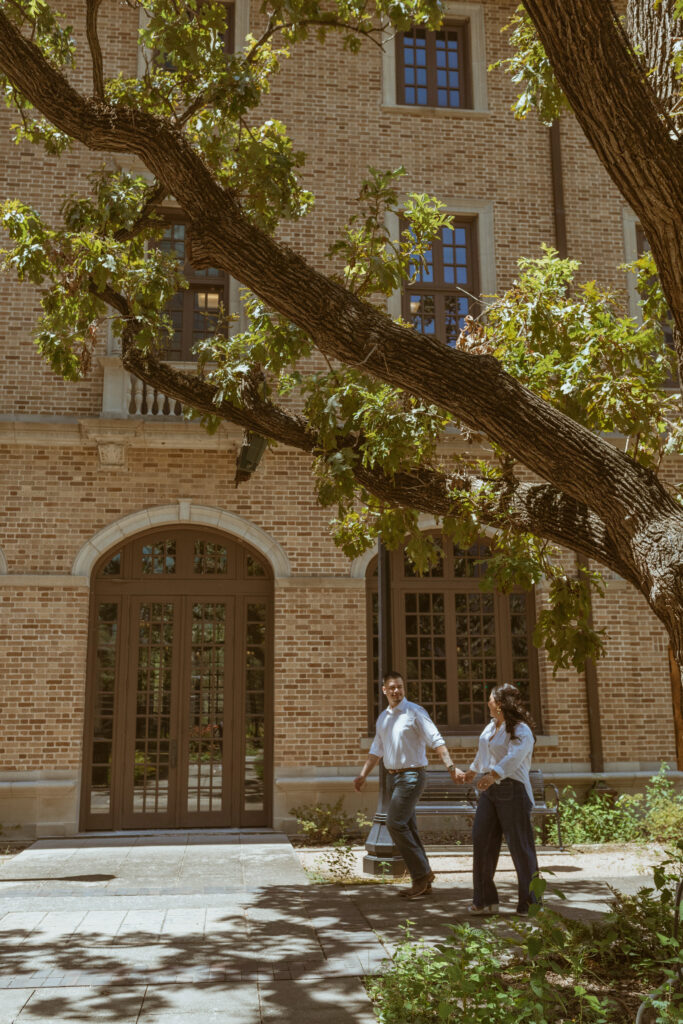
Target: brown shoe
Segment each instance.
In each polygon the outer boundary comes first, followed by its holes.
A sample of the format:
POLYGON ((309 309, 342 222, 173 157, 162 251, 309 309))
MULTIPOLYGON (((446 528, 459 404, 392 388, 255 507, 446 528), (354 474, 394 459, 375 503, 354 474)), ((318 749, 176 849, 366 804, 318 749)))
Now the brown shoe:
POLYGON ((431 892, 432 887, 432 883, 435 877, 434 873, 431 871, 421 878, 414 880, 410 889, 402 891, 399 895, 404 898, 411 899, 416 899, 421 898, 431 892))
MULTIPOLYGON (((420 898, 415 894, 416 888, 415 882, 410 888, 402 890, 398 894, 400 898, 420 898)), ((429 894, 432 890, 432 886, 429 882, 423 891, 421 884, 416 887, 420 889, 420 896, 429 894)))

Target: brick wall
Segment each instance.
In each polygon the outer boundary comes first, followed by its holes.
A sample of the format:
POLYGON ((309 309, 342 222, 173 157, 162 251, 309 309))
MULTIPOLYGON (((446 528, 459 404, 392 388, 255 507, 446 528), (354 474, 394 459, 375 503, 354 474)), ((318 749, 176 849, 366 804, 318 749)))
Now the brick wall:
POLYGON ((73 769, 80 765, 82 744, 88 611, 88 591, 85 587, 75 588, 57 584, 33 586, 22 583, 12 588, 0 587, 0 661, 2 676, 0 691, 0 771, 13 768, 22 771, 73 769))
MULTIPOLYGON (((182 446, 129 447, 124 467, 103 465, 82 421, 96 422, 102 407, 102 371, 96 359, 86 380, 70 385, 54 377, 30 343, 38 309, 38 292, 0 277, 0 544, 10 572, 23 580, 0 587, 2 681, 0 731, 0 769, 67 770, 80 766, 88 590, 26 585, 25 574, 68 574, 81 547, 95 534, 130 513, 183 500, 236 513, 262 529, 285 549, 294 575, 307 583, 276 586, 275 649, 275 759, 277 771, 343 770, 362 761, 361 739, 366 733, 365 601, 363 587, 348 585, 349 562, 328 538, 329 511, 317 508, 308 458, 281 449, 268 453, 251 482, 234 489, 234 447, 206 444, 193 426, 183 434, 182 446), (28 444, 26 430, 12 434, 9 416, 26 426, 31 418, 50 418, 28 444)), ((313 41, 297 49, 264 103, 263 115, 283 118, 296 145, 309 153, 302 177, 318 198, 312 215, 301 223, 283 225, 279 233, 322 269, 331 267, 325 254, 345 223, 367 166, 406 168, 405 190, 429 191, 467 205, 466 200, 493 202, 497 289, 510 285, 520 256, 538 253, 542 242, 555 243, 548 130, 532 115, 520 124, 509 114, 515 87, 502 72, 488 75, 489 116, 424 111, 418 114, 382 107, 382 56, 373 45, 353 58, 333 39, 321 51, 313 41)), ((610 639, 608 657, 598 665, 606 762, 615 763, 675 761, 665 636, 640 595, 617 583, 596 606, 596 623, 607 627, 610 639)), ((561 126, 569 248, 584 264, 583 276, 622 290, 622 201, 570 117, 561 126)), ((5 131, 12 115, 0 111, 0 196, 20 196, 54 221, 66 194, 81 188, 103 159, 78 147, 57 161, 26 145, 14 147, 5 131)), ((540 747, 536 758, 550 765, 588 765, 589 752, 584 679, 571 671, 555 674, 540 656, 543 733, 558 738, 555 745, 540 747)), ((135 73, 137 11, 107 3, 100 16, 106 67, 135 73)), ((516 4, 485 3, 487 62, 508 53, 501 29, 516 4)), ((62 6, 83 37, 83 5, 71 0, 62 6)), ((455 752, 457 762, 467 762, 475 746, 455 752)), ((73 74, 77 85, 88 82, 83 64, 73 74)), ((253 4, 250 27, 257 28, 260 16, 253 4)))

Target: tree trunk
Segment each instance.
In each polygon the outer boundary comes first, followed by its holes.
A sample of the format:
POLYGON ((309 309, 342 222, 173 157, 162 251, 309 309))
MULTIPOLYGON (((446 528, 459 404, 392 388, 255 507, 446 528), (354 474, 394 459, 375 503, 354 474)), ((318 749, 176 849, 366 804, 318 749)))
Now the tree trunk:
POLYGON ((683 689, 681 675, 681 662, 676 660, 672 647, 669 646, 669 659, 673 712, 678 770, 683 771, 683 689))

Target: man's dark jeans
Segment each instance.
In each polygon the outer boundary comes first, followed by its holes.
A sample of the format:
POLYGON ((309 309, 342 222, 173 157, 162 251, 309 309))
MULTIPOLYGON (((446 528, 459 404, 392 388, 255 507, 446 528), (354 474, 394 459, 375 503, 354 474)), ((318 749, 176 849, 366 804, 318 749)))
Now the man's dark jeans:
POLYGON ((499 784, 495 784, 479 795, 473 828, 473 903, 477 908, 499 903, 494 877, 504 834, 517 873, 518 881, 518 912, 527 910, 530 902, 536 901, 530 891, 530 884, 538 869, 534 839, 530 815, 532 804, 523 783, 512 779, 503 779, 499 784))
POLYGON ((405 863, 413 881, 424 877, 430 873, 430 867, 421 838, 418 834, 415 808, 423 791, 426 781, 425 768, 420 768, 388 776, 391 795, 387 815, 387 827, 394 842, 405 863))

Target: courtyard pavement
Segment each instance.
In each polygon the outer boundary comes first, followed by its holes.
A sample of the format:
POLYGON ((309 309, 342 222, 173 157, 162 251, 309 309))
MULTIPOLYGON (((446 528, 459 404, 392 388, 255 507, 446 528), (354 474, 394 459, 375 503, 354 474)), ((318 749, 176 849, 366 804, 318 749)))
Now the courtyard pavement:
MULTIPOLYGON (((361 977, 375 973, 403 936, 402 927, 409 916, 413 937, 435 942, 446 938, 449 925, 466 919, 471 893, 465 861, 461 880, 439 888, 439 856, 432 859, 438 877, 430 900, 408 902, 398 898, 396 885, 312 886, 284 834, 245 830, 92 836, 39 841, 7 862, 0 872, 0 1024, 92 1024, 189 1024, 195 1018, 204 1024, 376 1024, 361 977)), ((589 918, 603 914, 609 894, 605 879, 587 877, 572 866, 571 852, 544 859, 565 895, 563 912, 589 918)), ((514 875, 502 872, 501 898, 514 908, 514 875)), ((642 877, 622 881, 626 887, 642 884, 642 877)))

